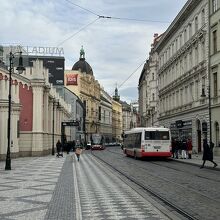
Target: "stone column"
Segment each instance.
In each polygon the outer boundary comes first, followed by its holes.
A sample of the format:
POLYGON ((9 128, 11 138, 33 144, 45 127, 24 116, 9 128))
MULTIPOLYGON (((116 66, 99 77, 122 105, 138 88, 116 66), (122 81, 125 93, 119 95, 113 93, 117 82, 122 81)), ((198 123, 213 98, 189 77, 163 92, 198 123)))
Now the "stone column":
POLYGON ((33 130, 32 149, 32 156, 38 156, 43 154, 43 112, 43 86, 39 84, 32 86, 33 94, 33 130))

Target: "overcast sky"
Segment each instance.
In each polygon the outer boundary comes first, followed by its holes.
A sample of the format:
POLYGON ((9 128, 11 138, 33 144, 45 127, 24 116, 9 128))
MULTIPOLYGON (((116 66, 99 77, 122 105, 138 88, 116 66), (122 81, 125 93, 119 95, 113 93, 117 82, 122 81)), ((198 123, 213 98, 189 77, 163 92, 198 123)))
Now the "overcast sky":
POLYGON ((186 2, 186 0, 15 0, 11 1, 7 0, 0 0, 0 18, 1 22, 0 33, 0 42, 3 46, 10 45, 39 46, 55 46, 63 47, 65 59, 65 69, 71 69, 74 63, 78 61, 80 48, 83 44, 86 61, 91 65, 95 77, 109 94, 112 95, 117 84, 119 91, 122 100, 129 102, 138 99, 138 80, 144 63, 148 56, 154 33, 160 34, 164 32, 186 2), (98 18, 98 15, 129 19, 108 19, 98 18), (136 72, 134 71, 141 66, 136 72), (128 79, 131 74, 132 76, 128 79))

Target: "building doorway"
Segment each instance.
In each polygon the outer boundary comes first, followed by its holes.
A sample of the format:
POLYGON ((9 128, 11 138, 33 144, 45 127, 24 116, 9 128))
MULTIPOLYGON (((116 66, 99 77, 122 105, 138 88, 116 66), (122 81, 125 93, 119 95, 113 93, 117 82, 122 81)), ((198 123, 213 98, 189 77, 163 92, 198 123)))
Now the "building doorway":
POLYGON ((201 124, 199 120, 196 121, 197 127, 197 139, 198 153, 202 152, 201 151, 201 124))
POLYGON ((215 146, 220 147, 219 134, 219 123, 217 122, 215 122, 215 146))

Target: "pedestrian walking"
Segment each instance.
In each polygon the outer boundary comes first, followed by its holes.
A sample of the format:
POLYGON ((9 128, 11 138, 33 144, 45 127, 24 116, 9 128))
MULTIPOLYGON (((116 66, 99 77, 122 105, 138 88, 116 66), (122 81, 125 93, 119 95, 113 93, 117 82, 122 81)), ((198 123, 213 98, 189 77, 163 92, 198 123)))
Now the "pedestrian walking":
POLYGON ((182 140, 181 149, 182 150, 181 153, 182 157, 180 158, 185 159, 186 159, 186 155, 187 157, 186 152, 187 148, 187 144, 185 139, 182 140))
POLYGON ((193 145, 192 147, 192 142, 191 138, 188 138, 187 141, 187 149, 188 159, 191 159, 192 157, 192 151, 193 145))
POLYGON ((217 163, 213 161, 213 145, 214 145, 211 141, 210 145, 212 146, 209 146, 206 137, 203 141, 203 159, 202 157, 203 162, 202 166, 199 168, 204 168, 204 167, 206 160, 207 160, 213 163, 214 164, 214 168, 218 165, 217 163))
POLYGON ((62 145, 59 139, 56 144, 57 153, 56 157, 57 155, 57 157, 62 156, 63 158, 63 154, 59 152, 62 152, 62 145))
POLYGON ((176 148, 177 148, 176 144, 176 140, 172 137, 172 143, 171 141, 172 149, 172 157, 175 158, 176 148))
POLYGON ((180 140, 178 139, 174 140, 176 141, 176 145, 175 154, 175 158, 178 159, 179 158, 180 144, 180 140))
POLYGON ((75 151, 76 156, 78 161, 79 161, 81 153, 82 153, 82 150, 78 145, 75 151))

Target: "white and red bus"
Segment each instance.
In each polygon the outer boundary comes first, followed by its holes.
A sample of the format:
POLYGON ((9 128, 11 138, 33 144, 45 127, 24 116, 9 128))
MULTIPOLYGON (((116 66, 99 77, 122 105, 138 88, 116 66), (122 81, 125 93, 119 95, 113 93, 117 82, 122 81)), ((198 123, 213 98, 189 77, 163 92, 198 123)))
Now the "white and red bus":
POLYGON ((123 151, 126 155, 131 156, 133 156, 136 160, 136 158, 149 157, 169 157, 172 155, 171 150, 171 136, 170 129, 162 127, 142 127, 138 128, 134 128, 130 130, 125 132, 123 136, 124 141, 123 146, 123 151))

